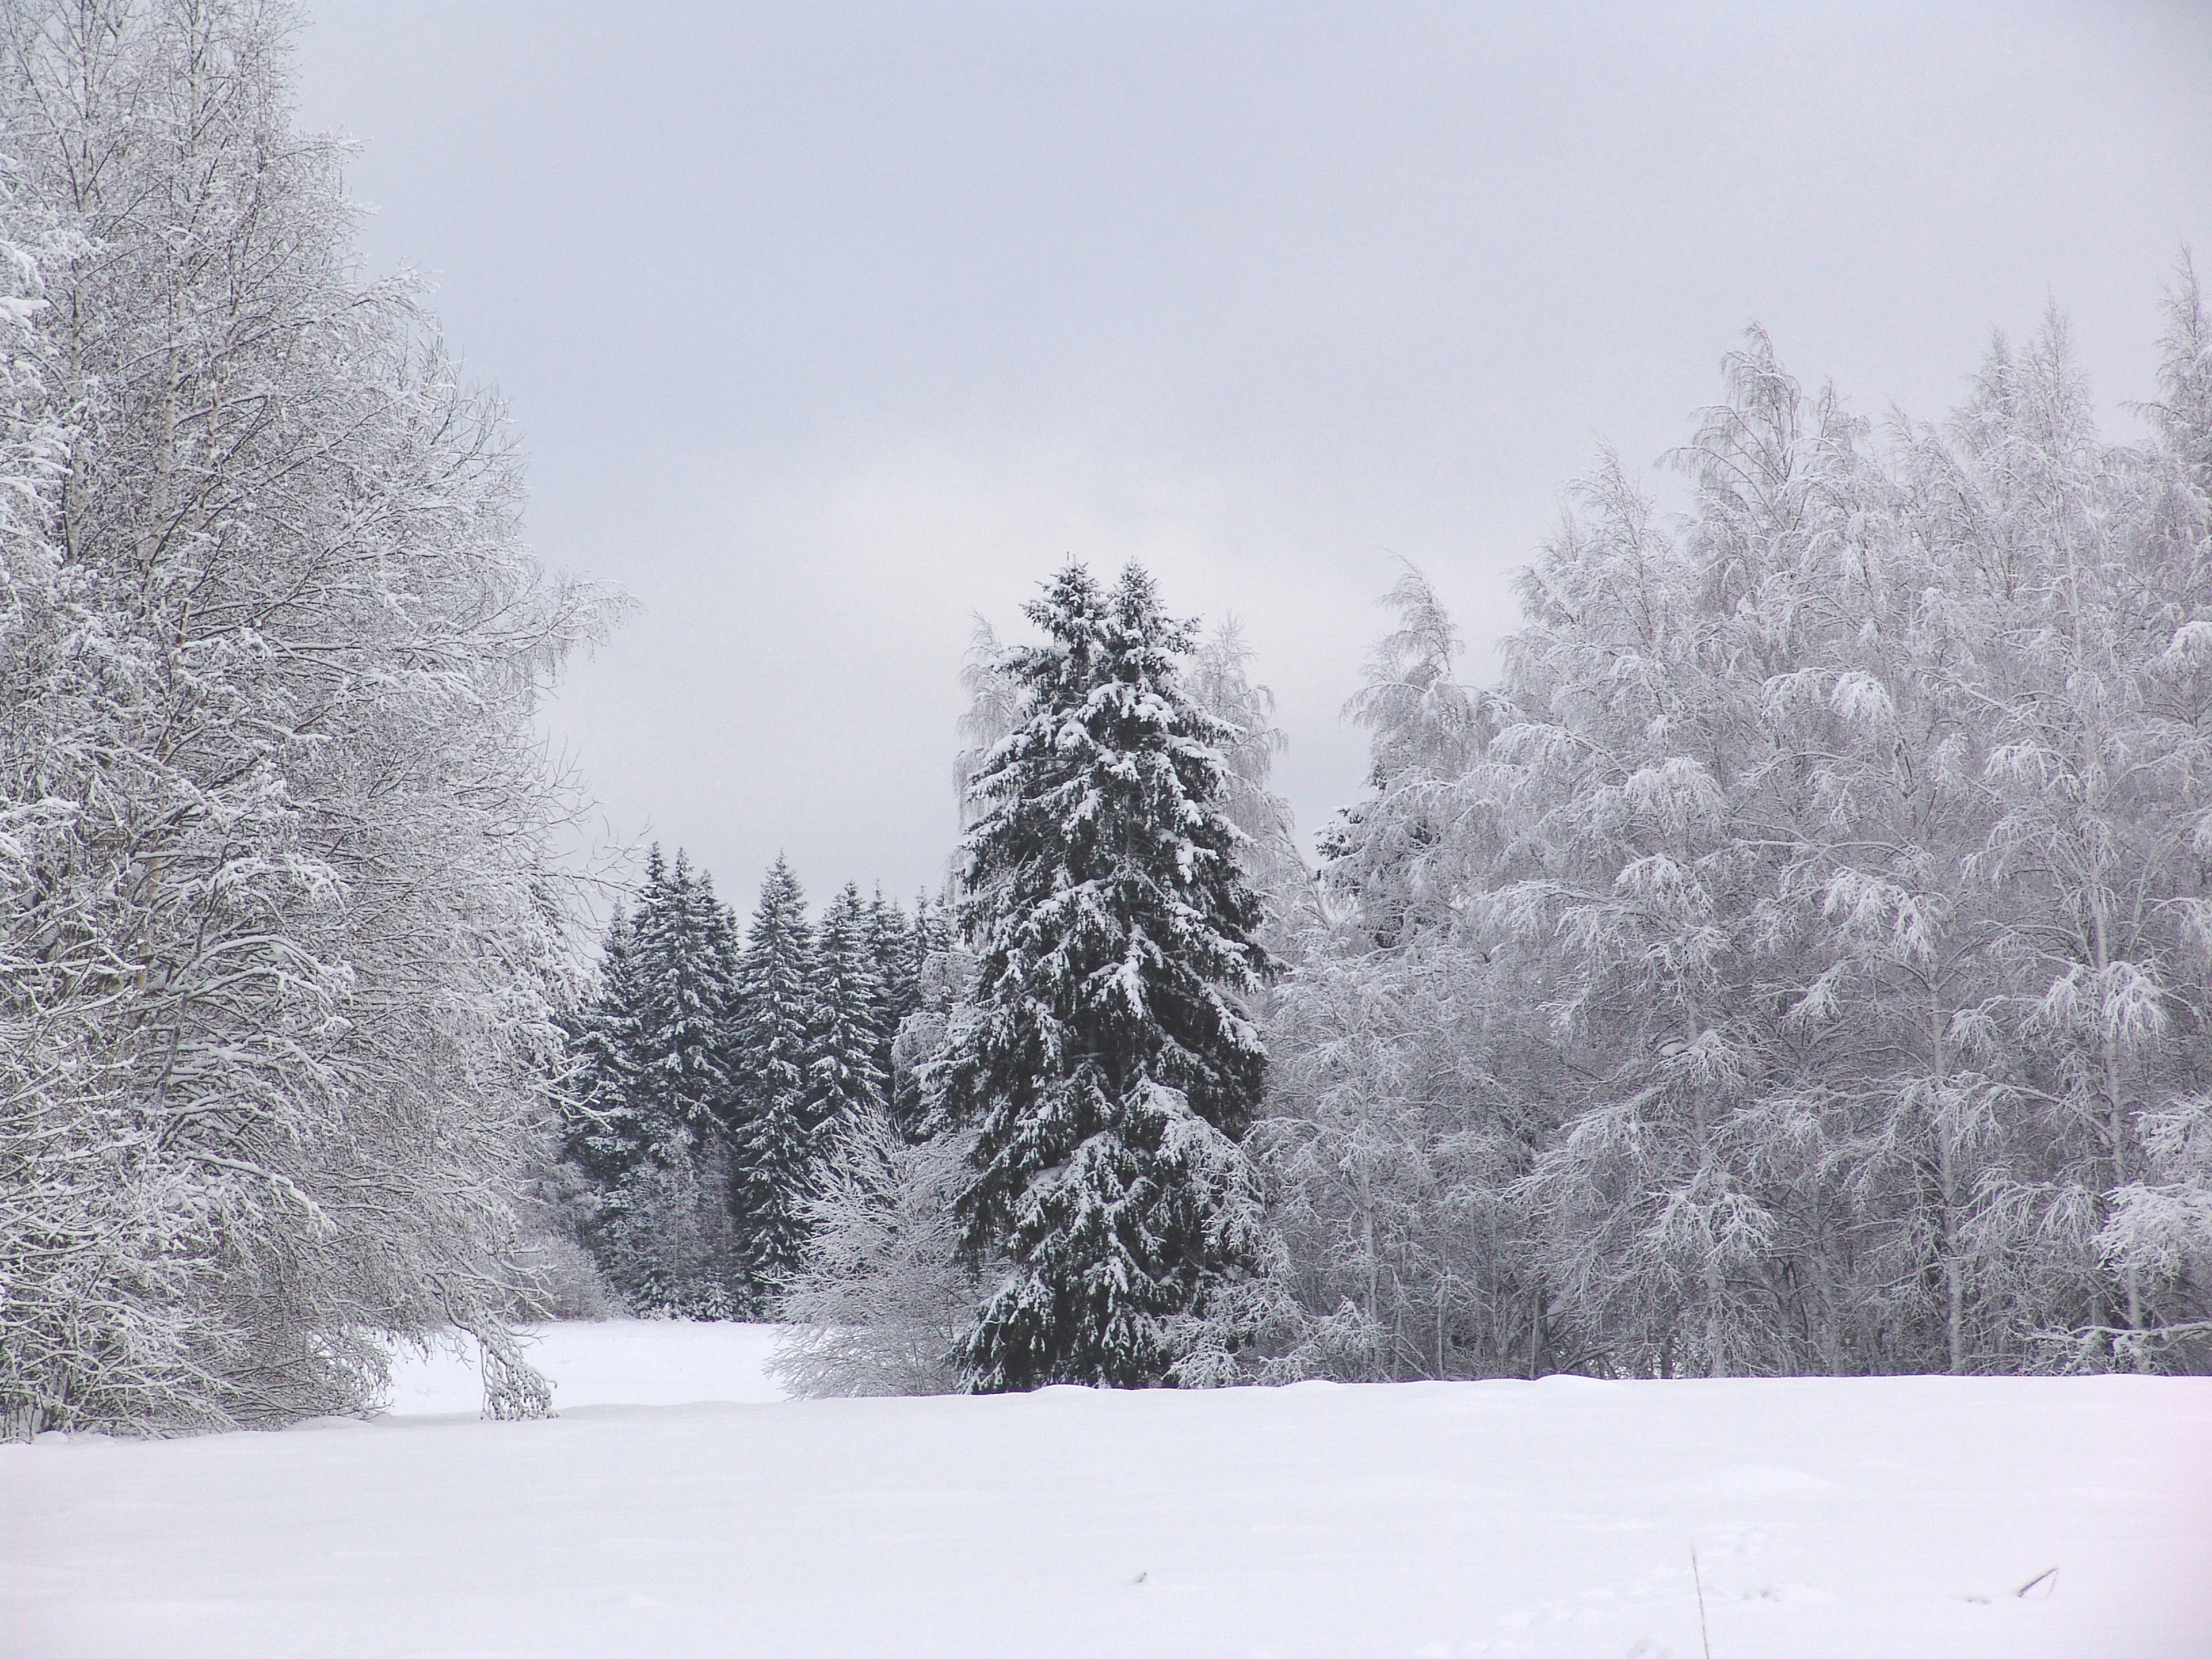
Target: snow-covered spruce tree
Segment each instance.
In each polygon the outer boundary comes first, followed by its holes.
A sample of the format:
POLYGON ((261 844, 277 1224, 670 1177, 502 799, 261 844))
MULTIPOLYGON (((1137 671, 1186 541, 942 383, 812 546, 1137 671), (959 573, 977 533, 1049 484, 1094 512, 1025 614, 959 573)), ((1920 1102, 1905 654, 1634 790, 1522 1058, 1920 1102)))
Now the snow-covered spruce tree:
POLYGON ((615 1286, 638 1309, 720 1317, 732 1311, 736 1266, 728 1216, 726 1129, 735 1110, 733 1024, 737 952, 734 920, 680 848, 672 866, 656 845, 648 854, 645 878, 628 914, 617 913, 603 952, 599 984, 576 1026, 577 1076, 572 1086, 566 1136, 567 1152, 589 1181, 585 1238, 615 1286))
POLYGON ((919 1006, 920 936, 896 902, 885 898, 879 886, 866 908, 866 940, 878 988, 870 1014, 876 1040, 873 1059, 882 1079, 885 1110, 892 1108, 892 1049, 901 1024, 919 1006))
POLYGON ((874 948, 869 911, 854 884, 848 883, 827 908, 816 933, 815 970, 808 1046, 806 1105, 809 1125, 817 1133, 833 1132, 842 1121, 886 1110, 886 1078, 878 1061, 884 996, 874 948))
POLYGON ((1109 591, 1072 564, 1026 609, 1045 642, 1006 651, 1000 667, 1020 690, 1017 723, 985 757, 970 788, 980 813, 965 839, 963 924, 982 961, 972 1022, 941 1064, 940 1109, 978 1135, 959 1211, 972 1256, 1003 1250, 1011 1269, 963 1338, 958 1357, 968 1387, 988 1392, 1069 1380, 1138 1386, 1169 1377, 1178 1359, 1178 1334, 1219 1286, 1247 1270, 1257 1245, 1257 1195, 1237 1141, 1259 1101, 1265 1054, 1237 998, 1256 987, 1265 960, 1252 939, 1260 908, 1237 865, 1241 838, 1219 806, 1226 784, 1224 750, 1239 734, 1196 708, 1178 679, 1193 629, 1162 612, 1151 577, 1133 564, 1109 591))
POLYGON ((680 848, 672 866, 664 869, 657 846, 650 854, 647 889, 632 915, 632 973, 638 999, 638 1027, 644 1043, 638 1079, 648 1110, 667 1139, 681 1134, 693 1145, 702 1144, 732 1116, 734 1107, 731 1025, 738 994, 738 952, 734 919, 717 899, 707 872, 693 871, 680 848))
POLYGON ((508 1302, 515 1174, 549 1116, 566 944, 550 840, 567 807, 532 726, 534 703, 568 650, 601 620, 596 599, 544 580, 520 543, 520 471, 494 404, 461 386, 405 282, 357 286, 341 144, 294 130, 285 58, 288 9, 243 0, 22 3, 0 9, 0 147, 8 155, 4 236, 13 243, 5 582, 0 605, 0 1399, 15 1421, 150 1428, 264 1422, 368 1405, 382 1382, 386 1340, 472 1328, 485 1341, 495 1413, 542 1408, 544 1385, 516 1366, 497 1311, 508 1302))
POLYGON ((765 876, 738 970, 737 1105, 731 1146, 731 1201, 750 1309, 767 1310, 799 1261, 807 1231, 803 1208, 817 1149, 810 1094, 809 1062, 815 1017, 816 945, 800 884, 781 855, 765 876))
POLYGON ((946 1127, 939 1096, 942 1090, 938 1064, 961 1038, 974 1018, 972 1000, 980 966, 975 956, 957 944, 952 934, 946 908, 924 899, 918 912, 915 931, 917 943, 930 942, 915 974, 914 1009, 902 1021, 892 1047, 892 1118, 904 1136, 918 1143, 946 1127))
POLYGON ((647 1049, 642 1027, 643 1000, 636 972, 635 937, 627 909, 616 906, 602 943, 596 986, 570 1023, 572 1069, 562 1151, 596 1189, 612 1190, 650 1154, 663 1137, 647 1111, 641 1073, 647 1049))

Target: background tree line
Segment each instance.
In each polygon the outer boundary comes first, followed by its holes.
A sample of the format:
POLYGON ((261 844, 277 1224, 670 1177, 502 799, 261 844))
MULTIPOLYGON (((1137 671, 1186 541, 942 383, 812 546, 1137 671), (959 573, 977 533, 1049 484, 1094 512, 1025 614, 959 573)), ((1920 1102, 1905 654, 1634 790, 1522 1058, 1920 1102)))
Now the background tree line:
POLYGON ((568 1150, 584 1181, 581 1235, 634 1308, 788 1317, 802 1328, 795 1370, 879 1387, 1018 1389, 1048 1382, 1190 1380, 1216 1312, 1257 1262, 1258 1189, 1236 1143, 1260 1102, 1264 1055, 1248 1004, 1267 964, 1248 866, 1288 839, 1287 817, 1239 753, 1273 740, 1204 706, 1265 714, 1233 632, 1199 647, 1193 627, 1164 613, 1148 574, 1133 566, 1110 587, 1070 565, 1027 610, 1044 642, 1003 648, 985 631, 970 661, 969 826, 953 909, 921 903, 915 921, 849 885, 810 929, 797 883, 781 862, 770 872, 744 945, 705 878, 653 854, 634 908, 614 918, 580 1040, 568 1150), (1232 822, 1232 805, 1258 813, 1274 839, 1263 844, 1232 822))
POLYGON ((812 922, 800 884, 781 858, 767 873, 746 930, 680 850, 670 864, 654 847, 629 905, 617 909, 604 940, 596 988, 568 1027, 574 1057, 562 1148, 578 1177, 571 1208, 580 1237, 625 1300, 636 1310, 727 1318, 769 1311, 805 1243, 805 1202, 812 1168, 830 1139, 860 1114, 879 1115, 904 1133, 917 1111, 913 1090, 894 1091, 893 1045, 902 1021, 924 1006, 923 961, 951 943, 951 921, 925 896, 912 918, 879 893, 866 901, 849 882, 812 922))
POLYGON ((1373 735, 1369 790, 1326 829, 1310 872, 1267 780, 1280 738, 1233 631, 1201 644, 1133 568, 1109 591, 1071 566, 1029 610, 1048 643, 972 652, 960 899, 917 931, 850 889, 824 917, 818 955, 779 866, 742 957, 703 883, 655 867, 635 917, 617 920, 583 1043, 593 1106, 571 1145, 599 1184, 588 1236, 634 1303, 683 1305, 674 1261, 718 1262, 728 1305, 793 1319, 786 1372, 805 1389, 1601 1372, 1637 1376, 2200 1366, 2212 1355, 2206 1010, 2212 819, 2212 362, 2201 293, 2185 265, 2168 303, 2160 392, 2139 444, 2101 442, 2057 322, 2025 350, 1994 346, 1966 406, 1942 427, 1872 427, 1788 377, 1755 331, 1674 465, 1687 505, 1667 519, 1607 457, 1522 583, 1525 620, 1490 689, 1457 682, 1458 636, 1425 580, 1408 569, 1352 713, 1373 735), (1216 1138, 1193 1164, 1145 1102, 1171 1098, 1216 1138), (1128 785, 1168 756, 1185 769, 1154 793, 1128 785), (1204 866, 1227 883, 1197 900, 1188 872, 1204 866))
MULTIPOLYGON (((1144 1375, 1177 1382, 1535 1375, 1559 1370, 1628 1376, 2186 1368, 2212 1356, 2212 325, 2186 260, 2167 299, 2158 392, 2139 442, 2104 441, 2058 320, 2023 349, 1996 341, 1965 405, 1941 426, 1868 422, 1784 374, 1759 331, 1725 362, 1724 395, 1668 463, 1686 484, 1684 510, 1663 516, 1613 456, 1573 489, 1561 526, 1520 583, 1524 620, 1491 688, 1458 682, 1459 638, 1429 585, 1410 568, 1388 598, 1397 616, 1348 710, 1373 736, 1368 791, 1326 828, 1309 877, 1267 792, 1266 695, 1182 646, 1164 696, 1211 698, 1224 723, 1212 800, 1242 804, 1243 875, 1266 895, 1268 981, 1242 993, 1270 1061, 1265 1097, 1237 1151, 1265 1202, 1216 1285, 1191 1303, 1144 1375)), ((931 1218, 975 1204, 977 1159, 953 1086, 932 1146, 856 1141, 830 1159, 786 1374, 809 1390, 973 1386, 974 1309, 989 1282, 976 1237, 931 1218)), ((981 746, 1048 704, 1027 659, 987 651, 971 665, 970 797, 988 810, 1000 750, 981 746)), ((971 947, 1010 925, 1004 896, 971 884, 961 916, 971 947)), ((1000 1018, 987 988, 951 1023, 1000 1018)), ((959 1063, 921 1070, 943 1091, 959 1063)))

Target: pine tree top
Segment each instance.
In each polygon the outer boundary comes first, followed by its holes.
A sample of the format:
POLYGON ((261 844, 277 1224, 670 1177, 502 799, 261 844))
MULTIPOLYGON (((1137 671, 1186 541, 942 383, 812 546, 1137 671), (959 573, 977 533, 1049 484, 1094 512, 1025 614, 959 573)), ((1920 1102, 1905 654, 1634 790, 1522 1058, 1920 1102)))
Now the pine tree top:
POLYGON ((782 1102, 795 1101, 803 1091, 817 969, 817 942, 806 913, 804 890, 781 854, 764 878, 737 971, 743 1087, 747 1113, 757 1115, 782 1102))
POLYGON ((1243 838, 1219 806, 1227 780, 1222 750, 1237 732, 1199 707, 1179 684, 1179 662, 1194 643, 1194 626, 1164 613, 1150 576, 1133 564, 1112 589, 1102 589, 1080 564, 1069 565, 1027 609, 1046 642, 1008 649, 1000 663, 1022 690, 1016 726, 986 757, 970 791, 984 811, 963 842, 966 890, 962 921, 983 958, 981 998, 1005 1029, 989 1041, 1028 1049, 1055 1073, 1084 1056, 1117 1097, 1143 1076, 1185 1091, 1199 1114, 1235 1133, 1256 1104, 1261 1062, 1258 1037, 1234 999, 1255 987, 1267 962, 1253 939, 1261 912, 1236 856, 1243 838))

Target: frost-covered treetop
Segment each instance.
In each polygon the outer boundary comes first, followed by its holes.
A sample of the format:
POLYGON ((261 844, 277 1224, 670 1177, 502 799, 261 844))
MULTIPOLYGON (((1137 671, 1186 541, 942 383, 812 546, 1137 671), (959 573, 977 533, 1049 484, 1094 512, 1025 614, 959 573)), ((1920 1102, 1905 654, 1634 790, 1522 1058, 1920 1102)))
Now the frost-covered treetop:
POLYGON ((981 814, 964 840, 965 922, 983 957, 983 997, 998 1008, 1036 1013, 1056 1071, 1062 1054, 1094 1058, 1109 1092, 1120 1093, 1141 1073, 1185 1091, 1199 1114, 1235 1132, 1255 1103, 1258 1042, 1231 997, 1255 984, 1265 959, 1250 939, 1259 908, 1237 866, 1243 836, 1221 809, 1229 778, 1224 752, 1242 734, 1199 707, 1180 684, 1180 661, 1194 647, 1194 625, 1164 614, 1151 576, 1133 564, 1106 590, 1080 564, 1070 564, 1026 610, 1046 641, 1005 651, 1000 670, 1023 689, 1013 729, 988 752, 969 791, 981 814))

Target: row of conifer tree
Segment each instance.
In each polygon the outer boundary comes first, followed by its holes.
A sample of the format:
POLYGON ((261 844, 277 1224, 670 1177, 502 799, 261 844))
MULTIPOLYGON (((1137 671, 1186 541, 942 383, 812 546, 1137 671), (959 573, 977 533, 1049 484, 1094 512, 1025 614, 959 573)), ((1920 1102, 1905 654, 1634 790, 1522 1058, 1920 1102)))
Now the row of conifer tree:
POLYGON ((563 1128, 563 1152, 582 1178, 579 1218, 581 1236, 624 1298, 638 1308, 712 1316, 764 1311, 799 1261, 805 1231, 801 1206, 826 1136, 860 1113, 910 1119, 917 1103, 893 1091, 893 1045, 902 1022, 921 1005, 922 963, 951 941, 944 907, 923 896, 911 915, 878 891, 868 899, 848 882, 812 921, 801 884, 781 856, 767 872, 745 927, 680 848, 671 861, 653 846, 635 892, 608 925, 595 990, 571 1024, 575 1073, 563 1128))

